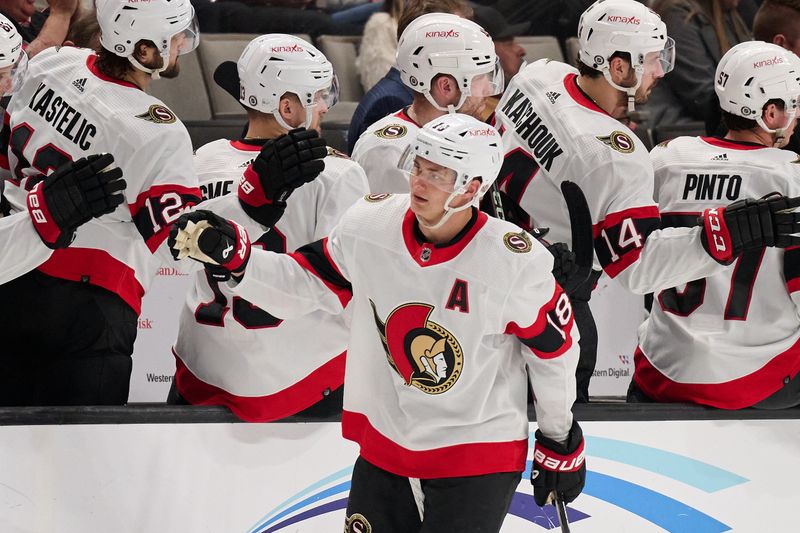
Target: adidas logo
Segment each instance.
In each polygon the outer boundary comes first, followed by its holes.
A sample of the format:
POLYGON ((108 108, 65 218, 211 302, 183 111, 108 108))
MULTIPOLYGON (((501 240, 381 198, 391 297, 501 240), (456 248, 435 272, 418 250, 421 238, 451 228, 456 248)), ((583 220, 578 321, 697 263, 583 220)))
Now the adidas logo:
POLYGON ((553 105, 560 95, 560 93, 552 91, 545 92, 547 97, 551 103, 553 105))
POLYGON ((714 156, 710 159, 713 161, 729 161, 729 160, 726 153, 725 153, 714 156))
POLYGON ((85 85, 87 80, 86 78, 82 78, 76 80, 72 82, 72 85, 81 93, 83 93, 85 89, 85 85))

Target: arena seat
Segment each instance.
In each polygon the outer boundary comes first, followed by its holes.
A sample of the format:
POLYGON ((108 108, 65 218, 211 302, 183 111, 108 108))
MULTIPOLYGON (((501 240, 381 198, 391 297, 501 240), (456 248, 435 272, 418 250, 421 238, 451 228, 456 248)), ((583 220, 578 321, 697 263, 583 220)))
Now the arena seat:
POLYGON ((577 37, 569 37, 565 42, 565 46, 566 62, 576 67, 577 67, 577 58, 579 51, 580 47, 579 42, 577 37))
POLYGON ((358 50, 361 40, 361 36, 344 36, 320 35, 317 40, 320 49, 331 62, 338 77, 340 88, 340 101, 358 102, 364 94, 355 65, 358 50))
POLYGON ((524 48, 526 53, 525 59, 528 63, 544 58, 560 61, 564 61, 564 57, 559 43, 557 38, 553 36, 521 36, 515 38, 515 42, 524 48))
POLYGON ((160 79, 153 82, 149 88, 148 93, 163 101, 182 121, 200 121, 212 119, 212 113, 210 101, 203 75, 198 52, 196 51, 180 58, 180 75, 174 79, 160 79))

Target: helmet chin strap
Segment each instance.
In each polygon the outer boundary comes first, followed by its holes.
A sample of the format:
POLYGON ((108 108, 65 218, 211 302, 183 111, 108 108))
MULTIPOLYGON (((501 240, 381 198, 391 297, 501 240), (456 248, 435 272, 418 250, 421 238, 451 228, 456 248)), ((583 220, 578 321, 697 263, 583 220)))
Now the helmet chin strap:
POLYGON ((156 80, 160 79, 160 73, 168 68, 168 58, 164 58, 164 56, 160 56, 164 59, 163 66, 155 69, 147 67, 143 65, 131 54, 128 58, 129 62, 137 69, 144 72, 151 74, 152 80, 156 80))
POLYGON ((797 114, 796 110, 787 113, 787 119, 785 123, 782 127, 773 129, 767 127, 763 120, 763 116, 756 118, 756 123, 765 131, 769 133, 773 136, 773 147, 779 147, 780 143, 785 139, 787 130, 797 114))
POLYGON ((418 216, 416 217, 419 224, 426 229, 435 230, 439 228, 446 223, 453 214, 464 210, 473 206, 475 202, 473 201, 468 202, 462 206, 454 208, 450 206, 450 202, 456 197, 464 193, 464 191, 457 191, 452 192, 445 203, 444 208, 444 212, 437 223, 430 225, 426 223, 418 216))
POLYGON ((459 101, 457 105, 449 104, 445 107, 437 103, 429 91, 425 91, 427 92, 423 93, 425 97, 432 106, 438 110, 450 114, 456 113, 463 105, 466 99, 467 95, 462 91, 459 101))
POLYGON ((296 126, 291 126, 285 121, 281 115, 279 110, 277 108, 273 114, 273 115, 280 126, 284 128, 288 131, 301 127, 307 129, 309 128, 313 120, 313 106, 307 106, 309 107, 304 107, 306 115, 305 121, 302 125, 296 126))
POLYGON ((634 67, 634 71, 636 76, 636 84, 632 87, 625 87, 618 85, 612 79, 609 69, 603 70, 604 77, 609 84, 616 89, 627 94, 628 106, 628 113, 633 113, 635 110, 635 96, 637 91, 641 84, 643 76, 643 70, 638 67, 634 67))

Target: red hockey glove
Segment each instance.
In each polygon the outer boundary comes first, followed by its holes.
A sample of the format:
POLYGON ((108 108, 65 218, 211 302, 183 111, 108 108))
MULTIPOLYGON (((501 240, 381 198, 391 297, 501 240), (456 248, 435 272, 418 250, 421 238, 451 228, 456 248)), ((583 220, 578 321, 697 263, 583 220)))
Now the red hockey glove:
POLYGON ((558 493, 566 504, 575 500, 583 489, 585 483, 586 469, 584 454, 584 441, 581 428, 574 420, 565 445, 563 445, 543 435, 540 430, 536 431, 535 436, 536 440, 531 478, 534 489, 534 498, 537 505, 542 506, 546 504, 552 492, 558 493))
POLYGON ((239 275, 243 273, 250 256, 251 245, 247 231, 237 223, 223 218, 207 210, 198 210, 181 215, 171 228, 168 243, 173 257, 177 260, 189 257, 203 264, 211 277, 218 282, 227 281, 233 275, 239 275))
POLYGON ((783 248, 800 244, 800 237, 793 235, 800 232, 800 213, 791 211, 800 205, 800 197, 789 198, 777 193, 772 193, 759 199, 743 199, 724 207, 708 209, 704 212, 699 222, 703 228, 701 239, 704 247, 711 257, 722 264, 730 264, 744 251, 766 247, 778 247, 783 248))
POLYGON ((113 156, 108 153, 93 155, 64 164, 33 187, 28 194, 26 203, 30 217, 41 239, 49 248, 56 249, 68 246, 74 238, 76 229, 91 219, 114 211, 124 200, 123 192, 127 186, 118 167, 108 168, 114 161, 113 156))
POLYGON ((324 169, 324 158, 327 154, 327 148, 324 139, 319 138, 316 131, 299 128, 277 138, 266 142, 258 155, 253 162, 245 171, 240 181, 238 192, 239 199, 246 212, 255 220, 266 227, 272 227, 282 216, 286 206, 286 200, 296 188, 314 180, 324 169))

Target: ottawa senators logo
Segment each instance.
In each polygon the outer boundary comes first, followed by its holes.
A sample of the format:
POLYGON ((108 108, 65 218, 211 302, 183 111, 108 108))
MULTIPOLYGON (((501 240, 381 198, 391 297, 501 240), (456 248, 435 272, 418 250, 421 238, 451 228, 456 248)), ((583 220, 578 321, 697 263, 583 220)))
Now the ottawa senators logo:
POLYGON ((356 513, 346 518, 344 533, 372 533, 372 527, 368 520, 360 513, 356 513))
POLYGON ((614 131, 608 136, 597 136, 596 138, 613 149, 621 153, 626 154, 632 153, 635 149, 635 145, 630 136, 623 132, 619 131, 614 131))
POLYGON ((530 238, 524 230, 517 233, 511 232, 504 234, 503 241, 506 247, 511 251, 515 253, 526 253, 531 251, 532 247, 532 243, 530 238))
POLYGON ((376 324, 390 365, 403 379, 406 385, 413 386, 428 394, 439 394, 447 391, 454 385, 460 376, 463 366, 463 355, 461 347, 456 338, 442 326, 428 320, 435 307, 427 304, 419 303, 405 304, 394 309, 385 322, 381 321, 373 302, 371 302, 376 324))
POLYGON ((136 118, 140 118, 144 120, 158 124, 171 124, 176 122, 176 117, 173 112, 163 105, 151 105, 147 111, 136 116, 136 118))
POLYGON ((386 126, 383 128, 374 132, 374 134, 380 138, 385 139, 393 139, 400 138, 406 135, 408 130, 406 126, 397 124, 392 124, 386 126))
POLYGON ((387 193, 373 194, 375 193, 365 196, 364 198, 367 202, 376 203, 387 199, 393 195, 391 193, 387 193))

